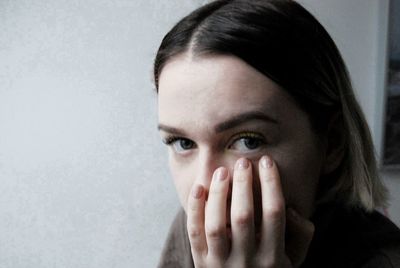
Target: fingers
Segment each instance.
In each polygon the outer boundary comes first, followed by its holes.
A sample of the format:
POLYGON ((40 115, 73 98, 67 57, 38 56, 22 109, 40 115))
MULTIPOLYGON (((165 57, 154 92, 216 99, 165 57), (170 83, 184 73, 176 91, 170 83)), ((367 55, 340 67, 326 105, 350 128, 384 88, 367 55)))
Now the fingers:
POLYGON ((262 200, 262 216, 261 235, 259 249, 259 254, 265 258, 267 258, 272 261, 280 257, 284 253, 285 221, 285 202, 280 181, 280 179, 277 167, 273 160, 267 156, 263 156, 259 162, 259 170, 261 190, 262 200))
POLYGON ((229 177, 228 170, 222 167, 217 169, 214 173, 210 187, 206 208, 205 230, 208 249, 208 255, 212 257, 216 257, 224 259, 228 254, 228 241, 226 230, 227 199, 229 187, 229 177))
POLYGON ((240 158, 236 163, 233 178, 232 190, 231 213, 232 243, 232 254, 237 256, 239 258, 245 258, 245 255, 253 251, 254 245, 254 208, 253 203, 252 174, 252 167, 250 161, 244 158, 240 158))
POLYGON ((259 172, 261 193, 262 217, 260 243, 256 246, 255 234, 253 188, 253 177, 252 166, 249 160, 242 158, 237 161, 233 172, 231 205, 229 218, 229 202, 228 197, 230 181, 227 168, 218 168, 214 173, 208 193, 208 198, 206 203, 206 191, 203 186, 195 184, 189 197, 187 211, 188 217, 187 226, 194 263, 201 266, 220 266, 225 263, 233 263, 246 266, 248 262, 266 266, 277 265, 281 267, 286 262, 291 262, 297 265, 302 263, 312 237, 313 227, 305 220, 288 215, 288 221, 296 233, 301 229, 300 235, 294 237, 288 243, 295 251, 288 256, 285 251, 285 203, 277 167, 273 160, 267 156, 263 156, 259 162, 259 172), (227 225, 230 225, 232 230, 231 239, 227 234, 227 225), (231 249, 228 242, 232 243, 231 249))
POLYGON ((205 198, 205 188, 201 185, 195 184, 188 199, 187 224, 188 233, 193 257, 195 263, 200 265, 209 262, 218 263, 217 259, 223 261, 229 252, 226 230, 227 197, 229 188, 229 171, 222 167, 217 169, 214 173, 208 193, 207 204, 205 198))
POLYGON ((301 217, 297 212, 290 208, 288 208, 286 216, 286 224, 287 228, 286 230, 287 234, 286 245, 286 252, 289 258, 292 262, 295 267, 299 267, 304 261, 314 233, 314 227, 313 223, 305 218, 301 217))
POLYGON ((188 199, 187 214, 187 227, 193 258, 196 263, 202 263, 202 258, 207 252, 207 245, 205 236, 204 231, 204 217, 205 195, 205 190, 203 186, 196 183, 192 188, 191 192, 188 199))
POLYGON ((210 263, 218 265, 224 262, 229 256, 234 259, 244 263, 248 257, 253 251, 254 247, 254 220, 252 172, 252 167, 249 160, 242 158, 237 161, 232 180, 232 188, 231 207, 229 208, 228 195, 230 182, 228 169, 222 167, 217 169, 214 173, 208 193, 207 203, 205 199, 205 189, 200 185, 194 185, 188 200, 188 218, 187 225, 193 258, 195 263, 199 265, 210 263), (229 241, 227 233, 227 225, 230 225, 232 230, 232 239, 229 241), (230 209, 230 218, 227 217, 227 210, 230 209), (232 250, 230 250, 229 242, 233 242, 232 243, 232 250))

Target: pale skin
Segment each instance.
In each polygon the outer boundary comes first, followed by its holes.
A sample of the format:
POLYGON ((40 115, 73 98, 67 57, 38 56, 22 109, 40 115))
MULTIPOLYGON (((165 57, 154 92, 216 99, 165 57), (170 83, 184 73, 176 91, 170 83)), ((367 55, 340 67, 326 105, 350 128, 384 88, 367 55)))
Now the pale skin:
POLYGON ((309 219, 313 212, 318 181, 323 173, 332 168, 327 160, 325 142, 313 132, 308 117, 288 94, 275 83, 236 57, 219 55, 195 57, 189 52, 171 59, 163 69, 159 81, 159 92, 158 101, 160 134, 169 147, 169 164, 176 188, 182 205, 187 215, 187 227, 195 267, 298 267, 304 260, 315 229, 309 219))

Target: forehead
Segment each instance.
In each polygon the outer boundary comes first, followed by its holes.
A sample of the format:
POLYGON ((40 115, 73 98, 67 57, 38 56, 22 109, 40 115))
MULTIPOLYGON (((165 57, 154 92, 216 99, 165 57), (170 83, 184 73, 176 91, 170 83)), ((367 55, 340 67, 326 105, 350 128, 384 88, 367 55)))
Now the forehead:
POLYGON ((231 56, 213 56, 193 58, 187 55, 181 55, 168 63, 162 71, 159 82, 159 93, 158 97, 159 119, 160 123, 178 127, 195 126, 211 127, 216 123, 241 113, 255 110, 264 112, 272 118, 279 120, 293 104, 289 95, 271 80, 238 58, 231 56))

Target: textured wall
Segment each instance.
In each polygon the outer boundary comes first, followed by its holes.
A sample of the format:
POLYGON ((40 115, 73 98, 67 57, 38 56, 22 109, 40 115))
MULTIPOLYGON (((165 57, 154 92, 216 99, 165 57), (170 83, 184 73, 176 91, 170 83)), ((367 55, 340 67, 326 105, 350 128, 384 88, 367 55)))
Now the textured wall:
MULTIPOLYGON (((156 98, 151 81, 151 66, 155 51, 163 35, 178 18, 203 2, 199 0, 150 1, 146 0, 0 0, 0 258, 0 268, 45 267, 103 268, 116 267, 155 267, 169 224, 178 205, 167 167, 165 154, 156 130, 156 98)), ((375 140, 379 143, 380 102, 383 98, 382 87, 383 45, 379 34, 387 1, 369 0, 303 0, 307 8, 319 17, 338 42, 350 67, 359 96, 374 131, 375 140)), ((398 172, 387 175, 389 184, 399 187, 398 172)), ((399 224, 400 207, 392 206, 391 212, 399 224)), ((397 199, 400 193, 393 192, 397 199)))
POLYGON ((151 81, 151 66, 155 51, 163 34, 177 18, 197 6, 199 1, 144 1, 112 0, 58 1, 0 0, 0 240, 0 268, 61 267, 87 268, 114 267, 154 267, 171 217, 177 206, 162 147, 156 128, 156 99, 151 81))

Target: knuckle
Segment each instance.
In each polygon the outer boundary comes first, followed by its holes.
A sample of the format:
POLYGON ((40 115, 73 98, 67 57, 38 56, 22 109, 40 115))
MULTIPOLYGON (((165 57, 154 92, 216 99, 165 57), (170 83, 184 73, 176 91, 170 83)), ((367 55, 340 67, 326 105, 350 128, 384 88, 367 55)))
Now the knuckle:
POLYGON ((267 172, 263 171, 261 174, 260 178, 262 182, 268 183, 266 184, 272 183, 278 179, 278 175, 272 172, 267 172))
POLYGON ((284 207, 280 205, 276 205, 278 206, 268 206, 263 209, 263 217, 267 219, 275 220, 279 220, 283 218, 284 216, 284 207))
POLYGON ((188 207, 191 212, 198 212, 200 209, 200 204, 197 202, 191 201, 193 202, 189 202, 188 205, 188 207))
POLYGON ((250 180, 250 174, 246 172, 239 172, 235 173, 235 174, 233 178, 233 181, 237 183, 244 183, 250 180))
POLYGON ((239 175, 237 176, 233 179, 234 184, 235 183, 242 183, 246 181, 246 177, 242 175, 239 175))
POLYGON ((276 266, 276 264, 274 260, 269 259, 269 260, 262 261, 258 263, 258 267, 269 268, 277 267, 276 266))
POLYGON ((232 223, 238 226, 246 226, 252 223, 253 219, 253 212, 250 210, 245 210, 241 211, 238 211, 232 215, 232 223))
POLYGON ((201 236, 203 232, 203 228, 202 228, 198 226, 193 225, 189 225, 187 226, 188 236, 192 239, 196 239, 201 236))
POLYGON ((264 254, 259 254, 255 257, 257 265, 257 267, 269 268, 278 267, 282 267, 278 265, 279 263, 276 254, 271 253, 266 255, 264 254))
POLYGON ((215 187, 210 187, 209 192, 209 196, 212 195, 218 195, 222 193, 222 189, 218 189, 220 188, 213 186, 215 187))
POLYGON ((253 260, 250 260, 250 257, 242 256, 235 256, 234 258, 230 259, 227 261, 227 265, 225 267, 243 268, 252 267, 252 268, 259 267, 254 265, 258 262, 254 262, 253 260))
POLYGON ((225 231, 225 228, 221 225, 206 225, 206 236, 212 239, 217 239, 223 236, 225 231))

